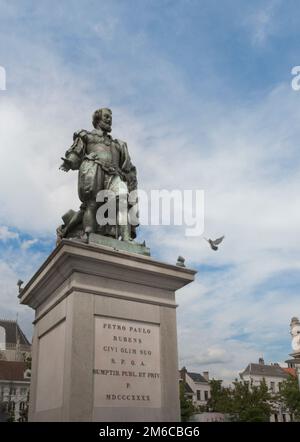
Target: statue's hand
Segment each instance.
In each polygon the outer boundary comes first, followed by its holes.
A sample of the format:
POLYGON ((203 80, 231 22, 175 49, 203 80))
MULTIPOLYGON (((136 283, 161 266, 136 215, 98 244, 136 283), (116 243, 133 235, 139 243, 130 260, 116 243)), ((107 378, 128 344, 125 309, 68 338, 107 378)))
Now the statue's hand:
POLYGON ((61 170, 65 172, 68 172, 69 170, 69 168, 63 164, 59 167, 59 170, 61 170))
POLYGON ((70 169, 70 165, 68 161, 69 160, 64 159, 66 158, 60 158, 64 161, 63 162, 59 168, 59 170, 61 170, 65 172, 68 172, 70 169))

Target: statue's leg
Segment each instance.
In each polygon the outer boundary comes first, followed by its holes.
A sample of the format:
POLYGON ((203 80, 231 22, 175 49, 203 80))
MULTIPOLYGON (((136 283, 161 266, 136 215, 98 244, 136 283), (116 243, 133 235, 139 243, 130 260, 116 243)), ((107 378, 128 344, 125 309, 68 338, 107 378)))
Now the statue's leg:
POLYGON ((132 240, 130 232, 130 226, 128 222, 128 190, 127 186, 125 182, 121 180, 119 176, 116 176, 111 184, 110 189, 114 191, 116 197, 117 219, 117 223, 116 227, 117 231, 117 236, 120 236, 123 241, 130 241, 132 240))
POLYGON ((96 199, 97 191, 101 189, 103 178, 101 167, 94 162, 88 160, 84 160, 80 168, 79 174, 78 187, 79 197, 82 202, 84 206, 83 208, 84 212, 82 221, 83 231, 83 239, 88 240, 88 234, 96 232, 97 223, 96 222, 96 214, 97 206, 96 199))
MULTIPOLYGON (((125 207, 121 202, 120 204, 120 196, 116 196, 117 204, 117 224, 116 228, 118 229, 118 236, 121 236, 122 241, 130 241, 132 240, 130 232, 130 226, 128 222, 127 204, 125 207)), ((127 198, 127 194, 125 197, 127 198)))
POLYGON ((83 223, 84 239, 88 241, 88 236, 90 233, 94 233, 96 230, 96 213, 97 205, 96 201, 92 200, 86 203, 86 208, 83 217, 83 223))

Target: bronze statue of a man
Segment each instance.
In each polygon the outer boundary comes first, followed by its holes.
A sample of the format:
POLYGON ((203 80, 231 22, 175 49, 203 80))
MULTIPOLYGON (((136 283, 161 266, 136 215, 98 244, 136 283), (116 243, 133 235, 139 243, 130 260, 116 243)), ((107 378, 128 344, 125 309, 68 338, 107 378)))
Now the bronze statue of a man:
POLYGON ((85 237, 91 233, 97 233, 128 241, 135 238, 135 226, 128 224, 121 225, 101 226, 96 222, 96 213, 101 203, 97 203, 97 193, 102 190, 111 190, 117 197, 122 193, 128 193, 137 189, 136 167, 132 164, 125 141, 111 138, 112 114, 111 109, 104 108, 94 111, 92 122, 95 129, 90 131, 82 130, 74 133, 72 146, 67 151, 60 169, 64 171, 79 170, 78 181, 78 194, 82 203, 79 212, 69 211, 63 218, 65 224, 58 229, 59 238, 68 237, 74 235, 85 237))

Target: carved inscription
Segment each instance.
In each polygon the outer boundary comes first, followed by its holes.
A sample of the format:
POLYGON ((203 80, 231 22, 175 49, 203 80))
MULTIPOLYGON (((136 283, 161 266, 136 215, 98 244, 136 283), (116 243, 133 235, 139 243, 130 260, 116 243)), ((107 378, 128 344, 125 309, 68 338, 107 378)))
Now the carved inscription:
POLYGON ((146 407, 155 408, 161 406, 160 352, 159 331, 159 326, 140 322, 100 317, 95 317, 95 351, 94 382, 94 407, 108 406, 127 407, 146 407))

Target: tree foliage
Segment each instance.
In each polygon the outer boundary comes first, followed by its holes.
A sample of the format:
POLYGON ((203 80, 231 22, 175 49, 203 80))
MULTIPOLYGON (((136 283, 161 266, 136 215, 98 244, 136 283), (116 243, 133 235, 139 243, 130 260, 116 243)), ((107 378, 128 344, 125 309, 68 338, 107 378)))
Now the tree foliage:
POLYGON ((227 388, 222 387, 222 381, 214 379, 210 381, 211 393, 210 397, 207 404, 209 409, 213 411, 224 413, 228 413, 229 411, 230 399, 230 390, 227 388))
POLYGON ((295 420, 300 420, 300 393, 299 386, 297 378, 293 376, 289 376, 289 378, 285 381, 282 384, 279 396, 281 400, 289 411, 293 415, 295 420))
POLYGON ((7 422, 15 422, 15 412, 12 408, 8 413, 7 422))
POLYGON ((183 380, 181 383, 180 381, 180 399, 181 417, 181 421, 184 422, 188 421, 190 417, 195 411, 195 409, 191 400, 186 399, 186 398, 184 394, 185 389, 184 382, 183 380))
POLYGON ((268 422, 272 411, 272 403, 273 399, 270 394, 265 381, 261 381, 260 386, 255 386, 251 383, 244 381, 235 380, 232 387, 223 387, 221 384, 222 381, 211 380, 211 398, 208 403, 209 406, 212 411, 225 413, 229 416, 230 420, 238 422, 268 422))

